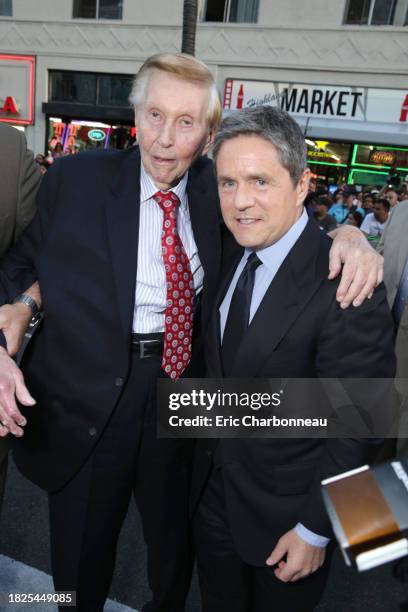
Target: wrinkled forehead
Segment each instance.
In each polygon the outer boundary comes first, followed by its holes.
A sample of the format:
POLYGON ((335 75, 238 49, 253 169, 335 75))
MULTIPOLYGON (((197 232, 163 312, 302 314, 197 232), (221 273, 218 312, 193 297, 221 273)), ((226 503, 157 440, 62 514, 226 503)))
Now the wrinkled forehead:
POLYGON ((164 106, 177 106, 180 108, 189 108, 207 113, 210 94, 210 86, 208 83, 187 78, 181 77, 175 74, 155 69, 148 76, 146 84, 143 103, 159 103, 164 106))

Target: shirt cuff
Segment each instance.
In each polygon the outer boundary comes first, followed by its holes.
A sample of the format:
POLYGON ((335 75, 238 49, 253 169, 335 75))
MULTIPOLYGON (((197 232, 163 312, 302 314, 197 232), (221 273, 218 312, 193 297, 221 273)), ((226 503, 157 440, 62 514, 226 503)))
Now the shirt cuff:
POLYGON ((300 538, 301 538, 310 545, 321 548, 325 548, 331 540, 324 536, 319 535, 307 529, 303 524, 299 523, 295 526, 294 530, 300 538))

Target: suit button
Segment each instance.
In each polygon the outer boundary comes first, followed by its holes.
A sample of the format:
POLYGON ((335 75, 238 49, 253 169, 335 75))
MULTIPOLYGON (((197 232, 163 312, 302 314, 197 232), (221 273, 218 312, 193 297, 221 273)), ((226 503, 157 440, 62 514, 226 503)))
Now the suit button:
POLYGON ((91 427, 89 430, 89 434, 92 438, 93 437, 96 435, 97 431, 95 427, 91 427))
POLYGON ((121 385, 122 387, 124 383, 124 379, 120 377, 119 377, 115 379, 115 386, 120 387, 121 385))
POLYGON ((213 453, 212 452, 211 450, 207 450, 206 453, 209 458, 211 458, 213 453))

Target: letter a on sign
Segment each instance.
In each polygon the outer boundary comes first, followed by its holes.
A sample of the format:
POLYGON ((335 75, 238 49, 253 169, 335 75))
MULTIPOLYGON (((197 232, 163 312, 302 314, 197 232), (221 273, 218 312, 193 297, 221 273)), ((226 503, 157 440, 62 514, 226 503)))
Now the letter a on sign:
POLYGON ((401 112, 399 121, 401 122, 405 122, 407 121, 408 111, 408 93, 405 98, 404 102, 401 108, 401 112))
POLYGON ((5 98, 5 100, 4 104, 2 108, 2 112, 8 112, 12 114, 18 114, 17 106, 15 101, 13 97, 9 96, 5 98))

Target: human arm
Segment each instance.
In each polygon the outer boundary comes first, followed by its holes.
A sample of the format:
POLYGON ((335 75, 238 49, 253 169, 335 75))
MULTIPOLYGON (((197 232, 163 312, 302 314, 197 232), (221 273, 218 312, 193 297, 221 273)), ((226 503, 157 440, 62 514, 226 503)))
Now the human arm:
MULTIPOLYGON (((7 304, 0 307, 0 329, 4 336, 6 342, 7 352, 12 356, 16 355, 22 344, 25 332, 32 318, 32 312, 30 307, 21 302, 11 304, 7 304)), ((24 294, 30 296, 36 303, 39 310, 41 307, 41 296, 38 281, 28 289, 24 291, 24 294)))
POLYGON ((391 402, 390 391, 393 387, 393 378, 395 374, 395 358, 393 342, 393 324, 386 298, 384 285, 380 285, 375 291, 371 300, 365 302, 358 308, 342 310, 334 300, 323 321, 317 344, 316 367, 318 377, 329 381, 322 380, 323 387, 329 391, 327 400, 333 405, 333 414, 329 419, 330 425, 336 421, 343 431, 346 424, 341 422, 342 414, 347 414, 347 420, 355 414, 361 417, 362 426, 367 425, 367 438, 346 437, 342 438, 328 437, 324 440, 319 465, 298 519, 305 527, 318 534, 331 537, 332 533, 321 495, 321 481, 326 478, 371 462, 375 457, 383 442, 382 438, 389 433, 397 417, 395 406, 391 402), (335 394, 329 395, 332 387, 335 394), (366 383, 360 379, 370 379, 366 383))
POLYGON ((23 374, 4 348, 0 346, 0 437, 5 437, 10 433, 20 438, 24 433, 22 428, 26 424, 26 420, 17 407, 16 399, 22 404, 26 406, 33 406, 35 402, 25 385, 23 374))
POLYGON ((359 230, 351 226, 343 226, 329 233, 334 240, 330 251, 329 270, 329 279, 334 279, 341 273, 341 281, 337 290, 336 298, 342 308, 346 308, 352 304, 357 307, 367 298, 371 298, 375 287, 383 280, 383 258, 371 247, 364 234, 359 230))
POLYGON ((274 571, 276 577, 283 582, 294 582, 313 573, 323 565, 326 553, 326 548, 314 546, 308 543, 296 533, 295 529, 292 529, 281 536, 273 550, 265 562, 269 566, 277 565, 274 571))

